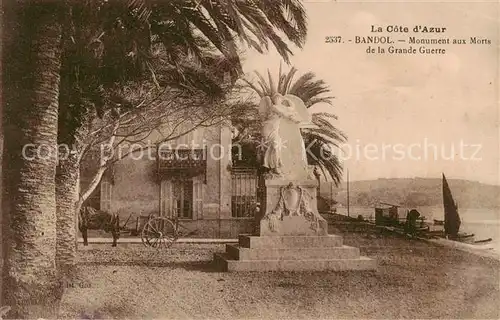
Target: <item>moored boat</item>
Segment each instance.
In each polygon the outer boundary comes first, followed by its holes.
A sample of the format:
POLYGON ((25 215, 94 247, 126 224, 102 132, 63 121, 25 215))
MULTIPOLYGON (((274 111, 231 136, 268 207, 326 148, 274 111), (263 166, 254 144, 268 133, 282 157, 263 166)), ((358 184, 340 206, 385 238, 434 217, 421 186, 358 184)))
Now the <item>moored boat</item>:
POLYGON ((433 219, 434 225, 444 225, 444 220, 441 220, 433 219))
POLYGON ((471 238, 475 236, 474 234, 458 234, 457 237, 459 239, 467 239, 471 238))
MULTIPOLYGON (((442 179, 443 196, 444 214, 444 231, 442 236, 451 240, 462 242, 472 245, 484 244, 492 241, 492 238, 476 241, 475 242, 474 234, 460 233, 459 231, 461 223, 460 217, 458 211, 458 207, 456 203, 453 198, 452 194, 447 181, 443 172, 442 179)), ((439 224, 440 220, 434 219, 435 224, 439 224)))
POLYGON ((488 243, 492 241, 492 238, 487 238, 489 239, 486 239, 474 241, 474 244, 483 244, 488 243))

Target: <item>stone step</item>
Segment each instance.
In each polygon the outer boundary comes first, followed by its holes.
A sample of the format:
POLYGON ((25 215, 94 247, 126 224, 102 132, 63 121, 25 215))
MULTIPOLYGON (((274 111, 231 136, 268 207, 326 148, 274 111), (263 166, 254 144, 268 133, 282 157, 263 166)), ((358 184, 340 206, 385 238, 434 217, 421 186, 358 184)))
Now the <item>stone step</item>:
POLYGON ((263 236, 239 235, 239 246, 243 248, 259 249, 262 248, 302 248, 319 247, 323 248, 330 247, 341 247, 343 243, 343 240, 341 236, 334 235, 316 236, 263 236))
POLYGON ((237 260, 233 259, 226 253, 214 253, 214 262, 217 268, 223 272, 242 271, 328 271, 376 270, 376 261, 367 257, 362 256, 356 259, 321 259, 299 260, 237 260))
POLYGON ((255 249, 253 248, 244 248, 237 246, 239 245, 226 244, 226 253, 232 258, 236 260, 304 260, 327 259, 354 259, 359 258, 360 254, 359 248, 346 246, 336 247, 319 247, 297 248, 280 248, 272 247, 255 249))

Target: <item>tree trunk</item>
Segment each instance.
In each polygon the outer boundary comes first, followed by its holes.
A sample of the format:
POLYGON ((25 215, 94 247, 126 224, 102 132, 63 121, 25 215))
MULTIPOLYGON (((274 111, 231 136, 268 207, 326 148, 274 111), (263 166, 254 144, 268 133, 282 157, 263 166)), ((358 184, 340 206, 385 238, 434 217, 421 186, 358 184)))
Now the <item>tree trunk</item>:
POLYGON ((79 198, 79 164, 76 155, 71 154, 65 159, 60 159, 56 174, 56 192, 57 214, 57 234, 56 261, 58 266, 58 270, 70 281, 74 270, 76 255, 76 246, 77 230, 76 232, 77 213, 76 208, 79 198))
POLYGON ((58 100, 60 75, 62 26, 61 21, 61 2, 8 2, 15 7, 5 8, 5 17, 10 25, 4 29, 9 31, 6 37, 14 37, 6 49, 4 60, 4 128, 5 132, 3 165, 4 171, 4 200, 3 243, 4 264, 3 269, 3 304, 13 307, 7 316, 17 318, 56 318, 63 289, 62 284, 58 279, 55 261, 56 232, 55 172, 57 157, 58 100), (35 151, 40 149, 40 157, 35 151))
MULTIPOLYGON (((99 166, 93 178, 89 184, 86 189, 81 195, 79 199, 76 208, 78 214, 82 205, 87 200, 97 187, 101 181, 103 176, 106 171, 108 167, 108 163, 110 159, 109 155, 100 154, 99 166)), ((114 126, 112 131, 112 135, 110 137, 107 142, 107 146, 112 150, 114 143, 116 139, 116 133, 119 127, 120 123, 118 121, 114 126)))
POLYGON ((90 197, 101 181, 106 169, 105 164, 104 166, 100 166, 89 184, 86 189, 82 194, 79 200, 79 204, 78 209, 82 207, 80 206, 90 197))
MULTIPOLYGON (((3 232, 2 228, 3 224, 3 211, 4 213, 3 206, 3 170, 2 166, 3 160, 3 140, 4 136, 3 123, 3 105, 4 104, 0 103, 0 270, 3 270, 3 250, 2 246, 3 240, 3 232)), ((2 277, 0 277, 0 306, 2 305, 3 297, 2 293, 3 283, 2 277)), ((3 74, 1 66, 1 61, 0 64, 0 74, 3 74)), ((1 45, 0 50, 1 52, 1 45)))

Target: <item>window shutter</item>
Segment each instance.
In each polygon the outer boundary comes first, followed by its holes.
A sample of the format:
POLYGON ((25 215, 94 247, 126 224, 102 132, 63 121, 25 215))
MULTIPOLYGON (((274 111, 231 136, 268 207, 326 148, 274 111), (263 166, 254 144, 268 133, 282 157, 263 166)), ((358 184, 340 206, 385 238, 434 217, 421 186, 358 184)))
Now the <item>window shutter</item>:
POLYGON ((202 148, 204 140, 203 142, 205 132, 204 127, 198 127, 194 132, 194 136, 193 138, 196 144, 198 144, 197 148, 202 148))
POLYGON ((193 219, 202 219, 203 217, 203 185, 204 187, 203 180, 199 177, 197 177, 193 179, 193 219))
POLYGON ((161 200, 160 202, 161 206, 160 210, 161 216, 163 216, 169 218, 173 218, 174 206, 172 199, 172 182, 169 180, 162 180, 161 183, 161 200))
POLYGON ((186 143, 186 135, 183 135, 179 137, 178 142, 179 146, 180 144, 185 145, 186 143))

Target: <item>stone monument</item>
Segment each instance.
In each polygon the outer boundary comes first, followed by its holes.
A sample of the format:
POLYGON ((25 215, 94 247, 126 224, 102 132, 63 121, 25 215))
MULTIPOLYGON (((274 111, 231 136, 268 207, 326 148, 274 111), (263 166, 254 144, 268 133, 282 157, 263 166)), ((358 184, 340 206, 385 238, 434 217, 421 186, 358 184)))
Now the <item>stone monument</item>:
POLYGON ((360 256, 359 249, 342 245, 342 237, 328 234, 328 223, 317 211, 317 180, 309 174, 306 152, 300 129, 307 126, 313 126, 311 116, 302 100, 296 96, 275 94, 271 97, 267 96, 262 98, 259 106, 262 128, 263 165, 269 172, 265 177, 265 193, 261 202, 260 213, 256 215, 256 235, 239 235, 239 245, 226 245, 226 253, 215 253, 214 262, 225 271, 294 271, 317 270, 360 270, 373 269, 377 266, 374 260, 360 256))

